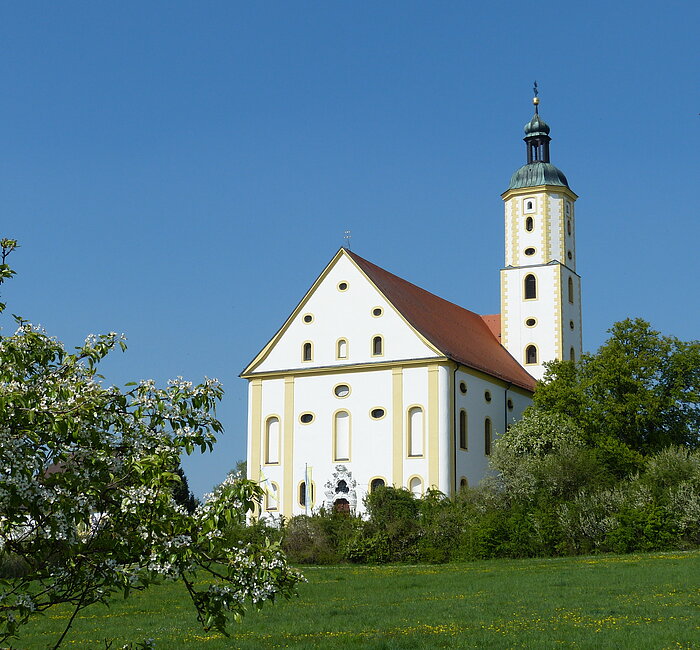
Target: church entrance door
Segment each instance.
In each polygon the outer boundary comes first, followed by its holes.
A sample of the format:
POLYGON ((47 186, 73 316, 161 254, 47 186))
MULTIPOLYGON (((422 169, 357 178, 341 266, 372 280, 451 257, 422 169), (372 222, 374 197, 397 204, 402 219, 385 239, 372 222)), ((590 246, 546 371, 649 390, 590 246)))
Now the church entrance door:
POLYGON ((349 501, 343 498, 335 500, 334 507, 334 511, 337 513, 350 514, 350 506, 349 501))

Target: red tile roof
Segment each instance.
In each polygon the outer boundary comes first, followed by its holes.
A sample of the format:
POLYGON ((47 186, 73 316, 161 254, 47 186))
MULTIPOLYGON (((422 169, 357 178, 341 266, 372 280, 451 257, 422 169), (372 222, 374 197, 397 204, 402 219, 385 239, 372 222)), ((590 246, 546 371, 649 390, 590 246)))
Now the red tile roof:
POLYGON ((496 336, 496 328, 500 332, 500 319, 498 315, 481 316, 447 301, 373 264, 346 248, 347 253, 392 304, 414 328, 447 357, 463 365, 480 371, 533 392, 536 382, 500 343, 496 336), (495 321, 497 316, 499 320, 497 328, 495 321))

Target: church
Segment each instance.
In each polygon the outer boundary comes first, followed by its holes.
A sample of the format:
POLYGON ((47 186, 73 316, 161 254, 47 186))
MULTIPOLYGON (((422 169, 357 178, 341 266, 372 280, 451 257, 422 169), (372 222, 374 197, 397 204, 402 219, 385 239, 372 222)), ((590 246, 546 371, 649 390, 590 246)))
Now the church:
POLYGON ((577 359, 581 353, 581 284, 576 269, 574 194, 564 174, 550 162, 550 128, 539 115, 539 98, 534 96, 534 117, 525 125, 526 163, 513 174, 503 197, 505 212, 505 266, 500 272, 500 314, 480 315, 447 301, 387 271, 346 248, 340 248, 278 331, 240 375, 249 381, 247 461, 248 477, 265 487, 262 517, 288 517, 324 509, 362 513, 364 496, 381 485, 404 487, 419 496, 432 487, 450 496, 485 477, 494 439, 521 417, 544 370, 544 362, 555 359, 577 359))

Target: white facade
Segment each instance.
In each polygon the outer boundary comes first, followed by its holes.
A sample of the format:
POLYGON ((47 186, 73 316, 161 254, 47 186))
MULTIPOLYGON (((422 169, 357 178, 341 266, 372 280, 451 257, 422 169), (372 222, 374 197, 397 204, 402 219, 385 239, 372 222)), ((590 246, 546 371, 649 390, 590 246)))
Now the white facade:
POLYGON ((248 459, 249 478, 261 482, 269 493, 265 505, 268 516, 291 516, 305 513, 304 482, 310 475, 309 508, 333 508, 338 499, 345 499, 352 510, 363 512, 363 500, 375 480, 422 494, 430 487, 452 495, 464 484, 476 485, 485 475, 490 449, 485 437, 487 425, 492 439, 505 430, 505 425, 518 419, 530 400, 530 392, 452 361, 414 329, 362 271, 342 248, 278 333, 242 375, 250 380, 248 459), (460 410, 466 413, 466 437, 460 438, 460 410), (381 341, 381 349, 375 348, 377 336, 381 341))
POLYGON ((581 285, 576 266, 574 205, 577 196, 566 187, 539 186, 506 191, 503 196, 505 204, 505 268, 501 270, 501 342, 509 351, 535 378, 540 379, 544 373, 544 363, 551 360, 579 359, 582 352, 581 311, 581 285))
POLYGON ((581 357, 581 286, 576 270, 574 203, 576 199, 563 174, 549 163, 549 129, 537 112, 525 128, 528 162, 512 176, 510 188, 502 195, 505 205, 505 268, 501 270, 501 315, 482 317, 443 300, 391 274, 346 249, 340 249, 282 327, 240 376, 249 380, 247 475, 264 486, 267 493, 261 517, 293 516, 321 508, 363 512, 363 498, 377 485, 403 487, 419 495, 432 487, 451 496, 464 486, 477 484, 486 474, 492 441, 522 416, 546 361, 581 357))

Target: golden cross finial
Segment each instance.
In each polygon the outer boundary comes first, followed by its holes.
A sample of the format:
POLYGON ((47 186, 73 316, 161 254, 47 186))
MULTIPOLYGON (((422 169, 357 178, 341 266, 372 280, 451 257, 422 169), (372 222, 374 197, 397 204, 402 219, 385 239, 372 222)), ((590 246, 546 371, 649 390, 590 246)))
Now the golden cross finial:
POLYGON ((538 114, 538 107, 539 101, 538 94, 539 94, 537 81, 535 79, 533 89, 534 94, 533 103, 535 107, 535 113, 538 114))

